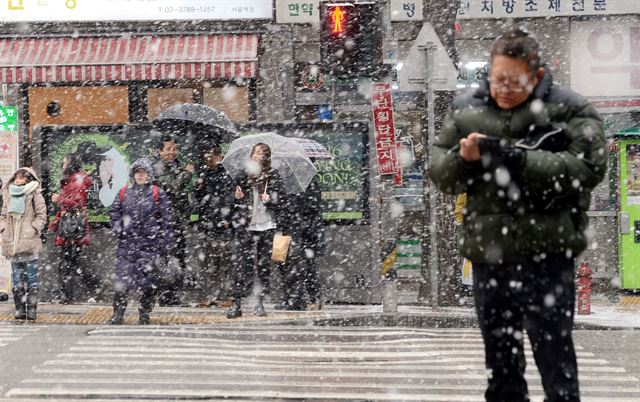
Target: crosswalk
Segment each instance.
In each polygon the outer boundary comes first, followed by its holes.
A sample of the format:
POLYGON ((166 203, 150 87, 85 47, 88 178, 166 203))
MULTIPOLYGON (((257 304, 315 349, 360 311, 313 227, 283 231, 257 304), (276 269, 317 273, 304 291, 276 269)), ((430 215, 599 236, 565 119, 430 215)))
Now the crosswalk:
POLYGON ((0 348, 9 347, 13 343, 18 341, 25 336, 32 334, 37 331, 42 327, 28 324, 17 324, 19 325, 11 324, 7 325, 0 325, 0 348))
MULTIPOLYGON (((188 400, 224 398, 228 400, 321 400, 440 401, 463 402, 482 401, 486 381, 482 341, 478 329, 432 329, 354 328, 289 326, 229 326, 209 328, 193 327, 183 328, 107 327, 95 329, 69 349, 33 369, 32 375, 4 394, 8 398, 55 398, 66 400, 85 398, 104 399, 188 400)), ((583 401, 600 402, 640 401, 640 380, 611 363, 577 346, 583 401)), ((543 401, 542 390, 529 347, 527 347, 527 377, 533 401, 543 401)))

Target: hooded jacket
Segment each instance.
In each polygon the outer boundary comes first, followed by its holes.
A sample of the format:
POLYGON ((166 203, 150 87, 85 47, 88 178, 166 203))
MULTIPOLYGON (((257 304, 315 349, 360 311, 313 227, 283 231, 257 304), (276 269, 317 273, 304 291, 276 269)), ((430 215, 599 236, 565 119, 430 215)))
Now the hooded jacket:
POLYGON ((158 187, 158 202, 155 201, 152 188, 153 176, 153 170, 149 161, 143 158, 136 161, 131 165, 129 174, 132 185, 126 188, 122 201, 119 193, 116 197, 109 212, 112 229, 119 240, 117 254, 118 258, 125 258, 131 261, 153 258, 162 254, 168 254, 172 247, 172 218, 171 209, 167 195, 162 189, 158 187), (140 185, 136 184, 134 176, 137 169, 144 169, 149 175, 148 184, 140 185))
POLYGON ((576 256, 587 246, 585 233, 591 190, 603 179, 607 164, 606 144, 601 117, 585 98, 568 89, 553 84, 551 72, 547 70, 528 100, 512 110, 503 110, 490 98, 489 83, 485 80, 477 90, 456 97, 436 140, 429 175, 438 189, 449 194, 467 193, 468 198, 462 225, 461 253, 473 262, 482 263, 520 262, 545 253, 560 253, 576 256), (562 136, 566 145, 562 151, 526 150, 524 167, 518 177, 505 180, 479 162, 464 162, 459 154, 459 141, 474 131, 502 139, 511 145, 528 134, 533 125, 546 126, 553 125, 563 128, 562 136))
MULTIPOLYGON (((80 171, 71 174, 60 181, 60 187, 61 189, 57 203, 58 207, 58 211, 49 225, 49 230, 53 232, 57 232, 62 214, 74 209, 81 210, 86 215, 86 207, 88 196, 88 191, 92 185, 92 180, 86 172, 80 171)), ((71 244, 87 246, 91 243, 89 220, 85 218, 85 235, 82 239, 76 240, 67 240, 56 234, 55 245, 59 247, 71 244)))
POLYGON ((2 211, 0 217, 0 231, 2 234, 2 255, 8 258, 14 257, 20 255, 33 255, 37 257, 42 251, 43 247, 40 235, 46 224, 47 220, 46 204, 42 192, 39 179, 34 170, 28 167, 24 167, 19 169, 6 184, 3 193, 3 200, 2 211), (27 195, 25 199, 25 211, 19 220, 8 213, 9 197, 9 186, 14 183, 16 175, 18 171, 25 171, 32 175, 38 183, 37 188, 27 195), (16 244, 14 239, 18 239, 16 244))

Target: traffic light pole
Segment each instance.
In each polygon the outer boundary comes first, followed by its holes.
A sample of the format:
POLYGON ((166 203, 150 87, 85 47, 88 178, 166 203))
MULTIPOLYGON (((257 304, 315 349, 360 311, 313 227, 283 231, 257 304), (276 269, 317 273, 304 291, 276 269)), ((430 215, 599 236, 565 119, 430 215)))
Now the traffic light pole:
POLYGON ((437 47, 429 41, 425 46, 418 47, 425 52, 427 63, 426 88, 427 96, 427 151, 423 163, 423 197, 424 203, 428 198, 429 204, 427 209, 428 217, 428 227, 423 226, 422 235, 422 244, 426 245, 428 239, 429 245, 429 254, 423 252, 422 264, 423 266, 423 272, 429 272, 430 288, 431 286, 430 297, 431 307, 436 309, 439 305, 438 289, 439 273, 439 258, 437 242, 437 200, 435 190, 428 180, 428 167, 431 163, 435 139, 435 97, 432 83, 433 81, 434 55, 437 47))

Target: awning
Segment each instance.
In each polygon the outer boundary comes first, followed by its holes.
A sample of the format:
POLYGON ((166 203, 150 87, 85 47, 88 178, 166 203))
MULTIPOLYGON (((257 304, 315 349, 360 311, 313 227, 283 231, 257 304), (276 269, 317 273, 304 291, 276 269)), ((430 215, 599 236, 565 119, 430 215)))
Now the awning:
POLYGON ((27 38, 0 38, 0 82, 7 83, 97 81, 122 81, 137 80, 243 78, 256 77, 258 35, 250 34, 149 36, 27 38))

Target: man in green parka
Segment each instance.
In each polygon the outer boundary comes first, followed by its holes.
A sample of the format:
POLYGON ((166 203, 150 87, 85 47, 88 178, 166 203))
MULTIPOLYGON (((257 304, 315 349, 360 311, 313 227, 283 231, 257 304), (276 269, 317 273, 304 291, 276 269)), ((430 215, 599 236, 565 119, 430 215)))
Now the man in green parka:
POLYGON ((456 97, 436 141, 429 173, 430 178, 441 191, 451 194, 467 193, 468 201, 464 212, 460 250, 472 263, 476 310, 485 346, 486 364, 489 374, 486 401, 528 401, 528 390, 524 376, 525 366, 523 329, 527 331, 542 380, 546 401, 579 401, 578 371, 572 337, 575 290, 574 281, 574 259, 588 245, 585 233, 591 191, 604 177, 607 160, 602 120, 594 108, 580 95, 554 84, 549 70, 541 65, 538 43, 524 31, 514 28, 500 36, 492 45, 489 77, 474 91, 456 97))

